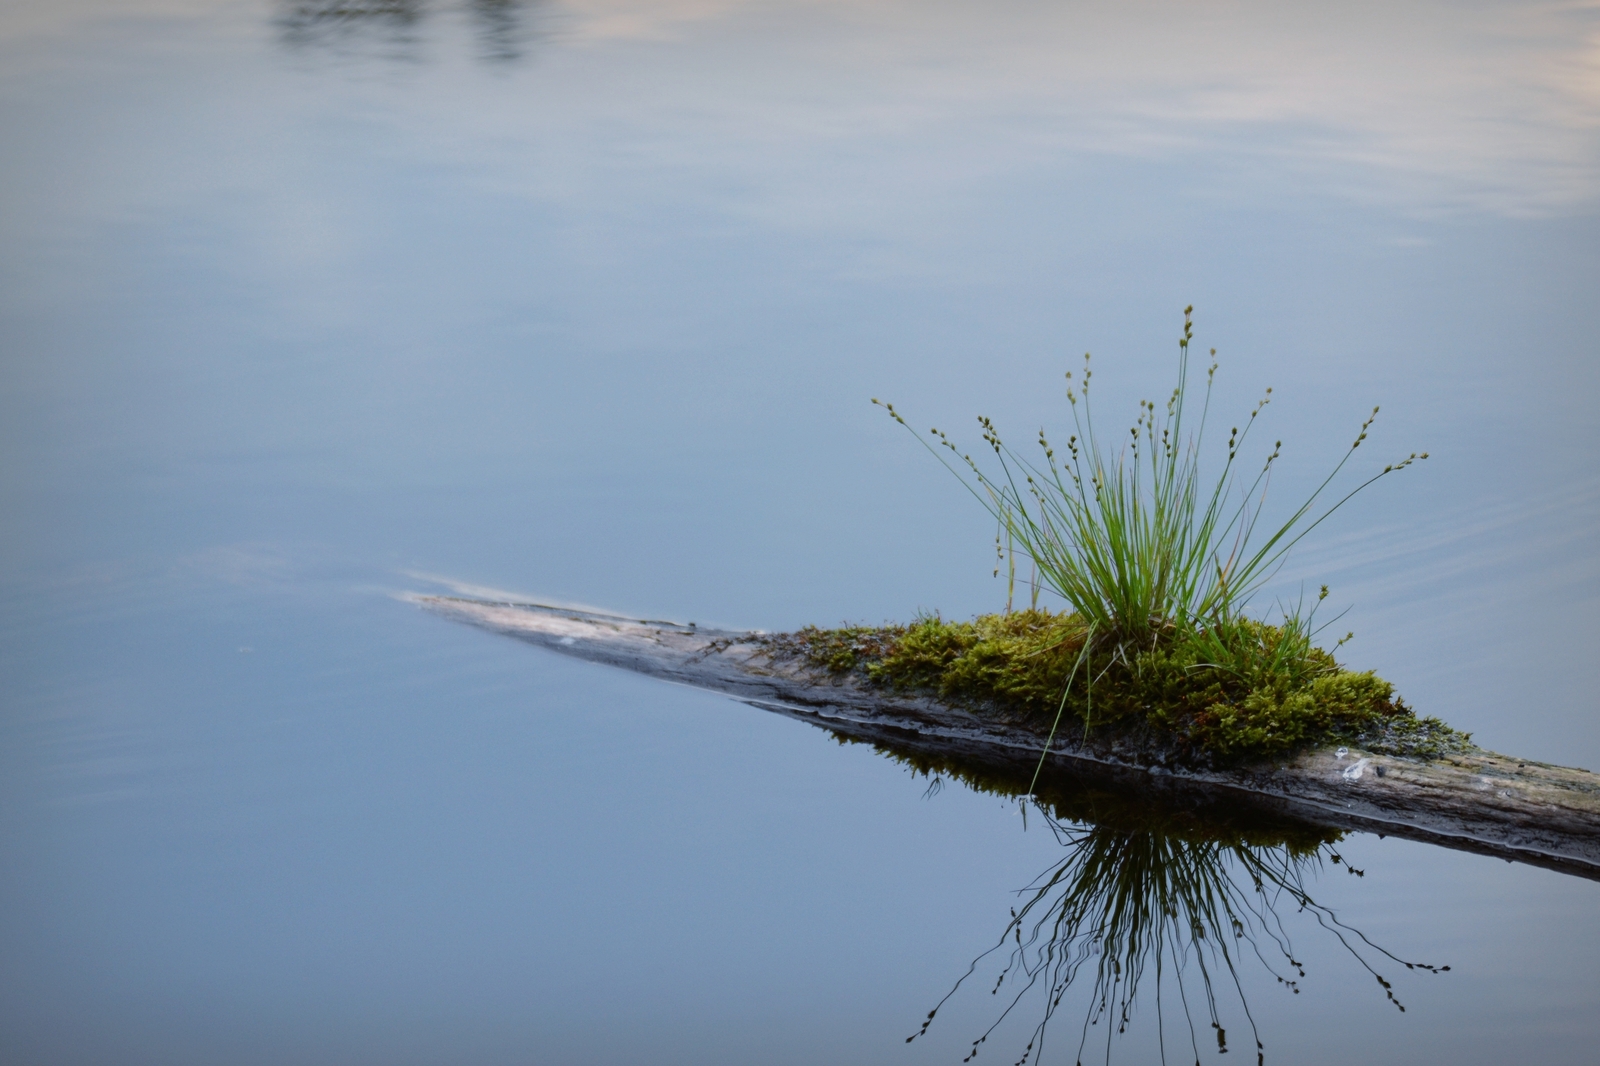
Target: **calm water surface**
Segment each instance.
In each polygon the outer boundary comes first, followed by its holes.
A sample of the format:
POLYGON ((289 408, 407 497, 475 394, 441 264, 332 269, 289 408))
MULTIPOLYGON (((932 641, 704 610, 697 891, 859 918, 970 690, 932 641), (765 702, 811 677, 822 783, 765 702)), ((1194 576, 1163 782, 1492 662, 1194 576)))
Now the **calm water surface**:
MULTIPOLYGON (((987 4, 700 0, 429 3, 17 1, 0 12, 0 1056, 7 1064, 958 1062, 1010 1001, 989 993, 1006 960, 990 955, 917 1041, 904 1042, 1051 870, 1103 900, 1114 884, 1081 873, 1120 847, 1119 885, 1220 884, 1251 860, 1204 837, 1067 810, 1067 829, 947 778, 940 787, 880 754, 720 698, 557 658, 416 612, 396 592, 485 586, 739 628, 977 613, 1003 604, 985 518, 867 399, 890 398, 920 424, 967 427, 983 413, 1018 437, 1062 416, 1061 370, 1092 349, 1107 414, 1167 389, 1184 305, 1221 359, 1217 404, 1231 415, 1274 387, 1263 435, 1286 442, 1272 500, 1289 500, 1331 465, 1374 403, 1383 409, 1362 459, 1433 453, 1322 528, 1279 577, 1280 596, 1325 582, 1356 639, 1343 652, 1493 749, 1599 769, 1600 347, 1600 17, 1592 5, 1344 5, 1323 15, 1263 4, 987 4)), ((1289 889, 1274 898, 1303 978, 1251 952, 1216 998, 1233 1056, 1252 1052, 1245 1006, 1271 1062, 1593 1062, 1600 1030, 1600 891, 1593 882, 1404 842, 1357 835, 1290 856, 1304 893, 1386 952, 1451 971, 1409 970, 1363 947, 1406 1011, 1289 889)), ((1114 1061, 1193 1057, 1168 973, 1158 1024, 1152 961, 1114 1061)), ((1039 1062, 1073 1062, 1095 982, 1080 975, 1061 1002, 1039 1062)), ((1030 999, 981 1046, 979 1061, 1015 1061, 1043 1013, 1030 999)), ((1203 1059, 1217 1055, 1208 1008, 1189 1001, 1203 1059)))

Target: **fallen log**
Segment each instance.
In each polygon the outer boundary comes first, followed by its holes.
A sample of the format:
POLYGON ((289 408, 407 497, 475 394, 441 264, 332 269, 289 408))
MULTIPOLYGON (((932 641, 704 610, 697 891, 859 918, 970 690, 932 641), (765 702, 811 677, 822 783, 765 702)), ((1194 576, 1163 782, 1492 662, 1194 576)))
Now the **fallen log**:
MULTIPOLYGON (((1328 827, 1391 835, 1489 855, 1600 880, 1600 774, 1520 759, 1479 749, 1432 759, 1403 758, 1348 748, 1323 748, 1263 764, 1221 770, 1164 764, 1132 745, 1062 743, 1045 758, 1047 774, 1065 775, 1170 801, 1222 804, 1328 827)), ((413 594, 409 599, 432 612, 573 656, 728 695, 751 705, 815 724, 843 737, 876 744, 891 751, 959 761, 1029 781, 1046 739, 1028 725, 989 717, 929 698, 893 693, 849 675, 837 676, 785 651, 782 640, 763 633, 721 630, 534 603, 413 594)))

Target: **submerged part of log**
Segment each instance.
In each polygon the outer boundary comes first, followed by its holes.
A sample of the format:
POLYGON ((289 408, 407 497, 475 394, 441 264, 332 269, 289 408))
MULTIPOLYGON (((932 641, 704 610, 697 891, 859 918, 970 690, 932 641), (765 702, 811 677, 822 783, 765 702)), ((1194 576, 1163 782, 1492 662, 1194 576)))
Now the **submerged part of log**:
MULTIPOLYGON (((1078 775, 1171 798, 1192 796, 1333 827, 1392 835, 1514 860, 1600 880, 1600 775, 1478 751, 1426 761, 1393 757, 1354 749, 1319 749, 1263 765, 1223 770, 1160 765, 1137 748, 1071 746, 1047 756, 1047 773, 1078 775)), ((576 657, 730 695, 751 705, 813 723, 843 736, 934 758, 959 759, 998 770, 1033 771, 1044 745, 1044 736, 1019 723, 998 721, 933 699, 899 694, 815 667, 763 633, 717 630, 540 604, 416 595, 407 598, 431 611, 576 657)))

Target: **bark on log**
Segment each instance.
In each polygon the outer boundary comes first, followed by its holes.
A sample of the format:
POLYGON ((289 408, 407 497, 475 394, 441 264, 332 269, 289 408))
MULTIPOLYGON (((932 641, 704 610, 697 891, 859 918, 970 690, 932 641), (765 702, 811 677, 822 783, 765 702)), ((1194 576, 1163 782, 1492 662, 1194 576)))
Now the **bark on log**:
MULTIPOLYGON (((1169 799, 1198 798, 1336 828, 1392 835, 1505 858, 1600 880, 1600 775, 1481 751, 1424 762, 1350 749, 1322 749, 1244 769, 1212 770, 1152 765, 1133 749, 1070 747, 1047 756, 1049 770, 1169 799)), ((1032 771, 1044 746, 1042 734, 930 699, 900 695, 811 666, 796 657, 776 654, 766 634, 717 630, 540 604, 417 595, 408 598, 428 610, 571 656, 723 693, 757 707, 815 724, 844 736, 924 755, 970 760, 976 765, 1032 771)))

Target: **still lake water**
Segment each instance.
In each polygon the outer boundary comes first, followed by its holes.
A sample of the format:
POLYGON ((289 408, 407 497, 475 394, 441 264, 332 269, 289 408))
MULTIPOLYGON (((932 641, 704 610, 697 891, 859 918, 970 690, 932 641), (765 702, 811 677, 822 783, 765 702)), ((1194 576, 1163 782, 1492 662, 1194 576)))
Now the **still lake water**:
MULTIPOLYGON (((1343 653, 1495 750, 1600 769, 1600 332, 1600 11, 1588 4, 1345 4, 1321 14, 1278 5, 576 0, 552 3, 11 1, 0 21, 0 1061, 13 1064, 957 1062, 1000 1009, 987 984, 962 989, 917 1043, 903 1040, 1005 926, 1019 889, 1063 859, 1059 840, 1004 800, 925 781, 872 751, 719 697, 573 662, 418 613, 395 593, 480 585, 725 626, 767 628, 996 609, 991 525, 867 399, 889 397, 919 423, 966 427, 986 413, 1020 440, 1062 413, 1060 371, 1092 349, 1107 417, 1167 389, 1184 304, 1222 360, 1217 404, 1230 414, 1275 387, 1263 435, 1286 440, 1274 501, 1291 499, 1334 461, 1371 405, 1384 405, 1363 460, 1433 453, 1322 528, 1281 574, 1281 595, 1326 581, 1356 638, 1343 653)), ((1589 1063, 1600 1054, 1600 885, 1394 839, 1354 836, 1338 847, 1364 878, 1327 865, 1311 894, 1387 950, 1452 970, 1389 972, 1406 1013, 1307 915, 1284 915, 1306 974, 1293 996, 1252 960, 1238 969, 1270 1062, 1589 1063)), ((1114 1060, 1152 1061, 1154 1005, 1145 999, 1114 1060)), ((990 1038, 978 1061, 1020 1056, 1032 1016, 990 1038)), ((1066 1014, 1042 1061, 1072 1062, 1083 1005, 1066 1014)), ((1240 1007, 1222 1004, 1236 1054, 1249 1057, 1240 1007)))

